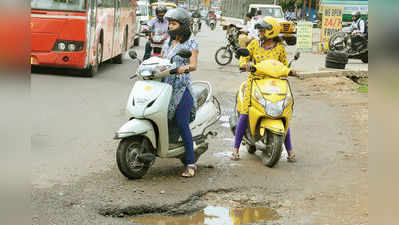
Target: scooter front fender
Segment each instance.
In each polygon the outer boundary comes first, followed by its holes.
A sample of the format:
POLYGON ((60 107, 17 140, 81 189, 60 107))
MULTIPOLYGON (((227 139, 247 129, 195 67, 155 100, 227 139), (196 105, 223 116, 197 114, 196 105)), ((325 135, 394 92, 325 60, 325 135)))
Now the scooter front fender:
POLYGON ((263 136, 265 134, 265 130, 267 129, 276 134, 283 135, 285 135, 286 131, 283 121, 278 119, 276 120, 265 118, 261 120, 260 127, 260 134, 263 136))
POLYGON ((156 137, 153 125, 150 121, 141 119, 133 119, 131 120, 130 120, 121 127, 116 133, 114 139, 118 140, 134 136, 143 136, 147 137, 150 141, 154 149, 158 148, 157 147, 156 137))

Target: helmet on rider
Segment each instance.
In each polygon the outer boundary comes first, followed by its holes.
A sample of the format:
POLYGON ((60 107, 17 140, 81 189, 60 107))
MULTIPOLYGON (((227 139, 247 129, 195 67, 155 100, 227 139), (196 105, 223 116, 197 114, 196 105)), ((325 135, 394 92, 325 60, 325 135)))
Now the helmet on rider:
POLYGON ((164 6, 158 6, 155 11, 156 11, 156 16, 158 19, 159 20, 162 22, 163 22, 166 11, 167 13, 167 8, 164 6))
POLYGON ((265 17, 262 21, 258 22, 255 26, 256 27, 254 28, 259 30, 259 38, 260 38, 262 42, 264 42, 268 40, 276 38, 280 33, 280 28, 281 30, 280 24, 275 18, 271 17, 265 17))
POLYGON ((356 21, 361 17, 361 13, 358 9, 356 12, 355 10, 352 14, 352 21, 356 21))
POLYGON ((169 22, 169 34, 172 40, 177 38, 177 36, 181 37, 181 41, 184 42, 188 40, 190 38, 191 34, 190 23, 191 25, 191 18, 188 12, 185 10, 181 8, 170 9, 165 15, 165 17, 169 22))

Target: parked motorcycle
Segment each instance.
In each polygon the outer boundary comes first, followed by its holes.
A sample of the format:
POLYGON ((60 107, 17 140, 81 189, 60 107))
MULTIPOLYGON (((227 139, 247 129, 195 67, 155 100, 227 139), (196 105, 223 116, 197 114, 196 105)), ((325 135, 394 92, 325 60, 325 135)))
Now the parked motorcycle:
POLYGON ((238 60, 240 56, 236 53, 239 48, 238 40, 239 32, 240 28, 236 27, 237 26, 230 25, 231 27, 229 32, 227 32, 227 45, 218 49, 215 54, 215 57, 216 63, 222 66, 228 65, 232 61, 233 57, 233 54, 238 60))
MULTIPOLYGON (((116 159, 119 170, 125 176, 130 179, 140 179, 145 175, 150 167, 154 164, 156 157, 165 158, 178 158, 184 163, 185 148, 179 137, 178 133, 173 125, 168 124, 168 102, 170 101, 172 93, 172 86, 167 83, 161 82, 163 78, 177 73, 177 67, 173 62, 175 57, 170 60, 157 57, 152 57, 140 64, 136 74, 131 79, 137 77, 142 79, 136 81, 129 96, 126 108, 130 115, 130 120, 123 125, 116 133, 114 139, 120 140, 116 155, 116 159)), ((190 127, 193 137, 196 160, 208 149, 208 144, 207 139, 209 135, 216 136, 216 132, 210 131, 210 127, 220 119, 221 111, 219 102, 213 95, 212 87, 208 82, 202 81, 195 81, 192 83, 193 97, 197 104, 197 109, 194 121, 190 123, 190 127)), ((191 58, 191 52, 187 50, 180 50, 176 57, 191 58)), ((138 59, 136 52, 132 51, 128 53, 132 59, 138 59)))
MULTIPOLYGON (((259 79, 254 79, 251 89, 249 113, 249 126, 243 138, 243 144, 246 145, 248 152, 253 154, 258 150, 262 151, 262 157, 264 165, 270 167, 274 167, 278 162, 281 156, 283 146, 290 122, 294 104, 293 96, 289 82, 287 78, 290 72, 289 68, 294 60, 299 58, 300 54, 298 51, 293 60, 290 62, 288 67, 281 63, 275 60, 266 60, 250 66, 251 73, 260 77, 259 79)), ((244 102, 245 89, 247 82, 245 81, 240 87, 236 97, 235 105, 235 109, 240 108, 244 102)), ((236 109, 229 120, 231 129, 234 135, 237 127, 239 113, 236 109)), ((238 50, 240 56, 250 56, 249 50, 242 48, 238 50)))
POLYGON ((368 63, 368 39, 367 35, 365 36, 361 36, 357 34, 352 34, 351 31, 341 31, 343 32, 338 32, 332 35, 329 41, 329 48, 331 51, 335 51, 345 53, 348 55, 348 58, 359 59, 364 63, 368 63))

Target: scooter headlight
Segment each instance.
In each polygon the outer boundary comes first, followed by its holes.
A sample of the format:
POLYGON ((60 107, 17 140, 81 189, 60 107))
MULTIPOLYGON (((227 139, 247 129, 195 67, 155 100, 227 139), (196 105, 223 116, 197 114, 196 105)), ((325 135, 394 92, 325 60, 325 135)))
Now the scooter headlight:
POLYGON ((264 107, 266 107, 266 101, 263 96, 258 89, 255 91, 255 97, 258 103, 262 105, 264 107))
POLYGON ((283 99, 280 101, 276 102, 272 102, 264 98, 260 91, 257 89, 255 92, 255 97, 258 103, 262 105, 264 107, 265 111, 266 114, 272 117, 280 117, 282 114, 284 110, 290 103, 292 99, 292 98, 291 94, 288 94, 285 99, 283 99))
POLYGON ((266 100, 265 99, 266 104, 265 109, 266 114, 272 117, 277 117, 281 116, 283 112, 285 107, 284 108, 285 99, 282 100, 277 102, 273 102, 266 100))

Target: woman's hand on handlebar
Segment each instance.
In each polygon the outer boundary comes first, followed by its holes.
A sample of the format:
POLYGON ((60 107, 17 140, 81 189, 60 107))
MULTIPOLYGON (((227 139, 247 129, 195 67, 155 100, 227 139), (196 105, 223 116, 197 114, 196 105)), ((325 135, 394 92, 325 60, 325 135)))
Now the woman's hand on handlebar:
POLYGON ((189 65, 185 65, 187 66, 182 66, 178 68, 178 74, 181 74, 190 72, 190 68, 189 65))
POLYGON ((249 72, 250 70, 250 66, 246 64, 244 66, 240 67, 240 71, 244 71, 249 72))
POLYGON ((289 76, 297 77, 295 76, 297 76, 297 72, 295 70, 291 70, 289 74, 289 76))

